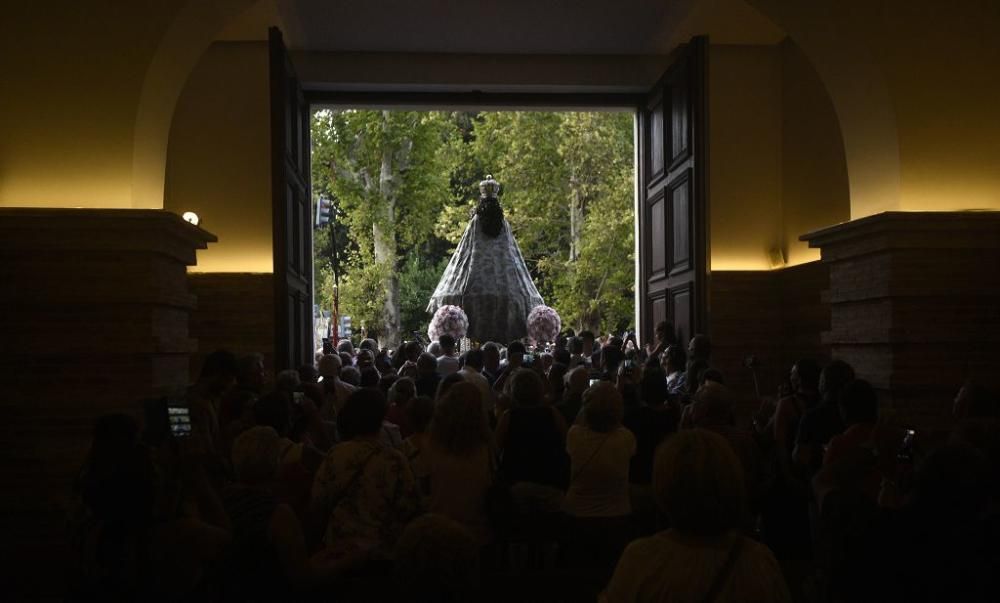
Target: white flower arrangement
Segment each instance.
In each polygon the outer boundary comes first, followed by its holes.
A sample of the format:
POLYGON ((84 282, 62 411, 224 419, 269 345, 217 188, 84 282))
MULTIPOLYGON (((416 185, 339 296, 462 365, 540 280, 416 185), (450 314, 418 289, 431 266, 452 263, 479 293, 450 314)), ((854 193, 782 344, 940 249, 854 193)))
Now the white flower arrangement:
POLYGON ((528 335, 537 342, 554 342, 561 330, 561 319, 559 315, 553 308, 544 305, 534 306, 527 318, 528 335))
POLYGON ((431 341, 437 341, 440 336, 448 333, 458 341, 465 337, 469 324, 468 317, 461 307, 454 305, 442 305, 435 313, 431 320, 428 330, 428 336, 431 341))

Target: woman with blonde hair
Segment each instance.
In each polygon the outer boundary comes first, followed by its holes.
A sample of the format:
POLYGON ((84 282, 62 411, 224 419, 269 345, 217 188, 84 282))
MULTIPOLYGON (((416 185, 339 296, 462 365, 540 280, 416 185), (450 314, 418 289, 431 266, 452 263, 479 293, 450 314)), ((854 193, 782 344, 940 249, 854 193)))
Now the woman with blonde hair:
POLYGON ((585 390, 583 397, 582 420, 570 428, 567 436, 566 449, 571 461, 570 481, 563 508, 572 517, 570 539, 574 556, 584 557, 584 562, 593 564, 594 568, 604 572, 604 580, 609 576, 616 560, 631 537, 630 520, 629 473, 630 461, 636 451, 636 440, 632 432, 622 426, 624 408, 621 394, 614 384, 601 382, 585 390))
POLYGON ((725 438, 708 430, 694 429, 680 432, 668 439, 657 452, 654 469, 654 489, 657 502, 672 527, 651 537, 634 540, 624 551, 609 585, 601 597, 602 601, 648 601, 783 602, 792 600, 777 563, 769 549, 743 535, 740 530, 746 523, 746 496, 743 472, 738 459, 725 438))
POLYGON ((486 495, 492 483, 491 435, 483 410, 480 391, 474 384, 462 380, 450 387, 436 405, 430 427, 430 440, 427 459, 430 473, 428 510, 448 517, 465 527, 481 545, 488 544, 492 538, 489 522, 486 512, 486 495))

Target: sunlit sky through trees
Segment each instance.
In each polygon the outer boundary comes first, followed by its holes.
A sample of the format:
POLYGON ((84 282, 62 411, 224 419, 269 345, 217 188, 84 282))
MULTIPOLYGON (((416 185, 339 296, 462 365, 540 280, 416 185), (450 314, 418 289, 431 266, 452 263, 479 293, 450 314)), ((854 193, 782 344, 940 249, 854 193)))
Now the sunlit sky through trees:
POLYGON ((316 303, 331 310, 334 275, 331 229, 335 229, 340 287, 340 314, 351 316, 356 336, 363 326, 377 334, 382 343, 411 339, 413 331, 425 332, 430 318, 424 309, 478 201, 478 182, 490 173, 502 184, 501 204, 544 301, 560 313, 565 327, 610 332, 634 325, 634 191, 633 114, 626 112, 469 112, 341 110, 319 110, 312 117, 312 189, 314 198, 331 198, 336 209, 333 224, 315 230, 316 303))

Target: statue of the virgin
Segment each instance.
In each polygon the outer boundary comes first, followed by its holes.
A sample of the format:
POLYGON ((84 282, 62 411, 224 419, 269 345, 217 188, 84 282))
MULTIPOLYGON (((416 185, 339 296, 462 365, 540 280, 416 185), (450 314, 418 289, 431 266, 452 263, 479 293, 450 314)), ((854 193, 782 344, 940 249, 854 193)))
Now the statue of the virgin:
POLYGON ((499 202, 500 184, 489 175, 480 184, 480 202, 427 306, 427 311, 433 313, 443 305, 456 305, 462 307, 469 319, 467 337, 480 342, 495 341, 504 344, 527 335, 526 318, 533 307, 544 304, 535 286, 499 202))

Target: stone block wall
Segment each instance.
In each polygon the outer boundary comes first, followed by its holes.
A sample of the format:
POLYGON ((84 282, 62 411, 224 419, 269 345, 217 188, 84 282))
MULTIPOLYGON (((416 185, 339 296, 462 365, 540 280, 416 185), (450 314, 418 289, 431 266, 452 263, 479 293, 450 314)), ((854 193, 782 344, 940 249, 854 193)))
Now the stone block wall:
POLYGON ((216 349, 227 349, 238 355, 261 353, 265 359, 265 368, 269 371, 273 370, 274 340, 274 302, 273 275, 269 273, 189 273, 188 286, 198 299, 198 306, 191 314, 189 327, 191 334, 199 343, 197 352, 191 356, 190 369, 192 379, 196 376, 206 355, 216 349))
POLYGON ((822 260, 830 269, 830 331, 823 336, 833 355, 851 363, 861 377, 869 380, 883 395, 884 408, 904 422, 929 430, 947 424, 952 400, 962 382, 971 378, 996 389, 1000 384, 1000 212, 887 212, 802 235, 812 247, 821 248, 822 260))
POLYGON ((95 418, 110 411, 138 414, 141 399, 181 391, 188 383, 188 357, 197 347, 188 330, 188 316, 196 302, 187 285, 186 268, 196 262, 195 253, 216 238, 168 212, 153 210, 121 210, 0 208, 0 413, 4 417, 0 431, 0 467, 5 479, 0 499, 0 558, 5 558, 6 594, 34 591, 41 586, 59 595, 65 551, 63 524, 72 496, 72 485, 87 452, 95 418))
POLYGON ((830 354, 821 339, 821 334, 829 329, 829 308, 827 301, 829 278, 827 267, 818 261, 773 271, 712 271, 710 279, 710 333, 713 343, 713 364, 723 372, 728 384, 741 394, 749 397, 755 393, 752 371, 743 366, 744 356, 753 354, 759 362, 757 373, 761 395, 774 395, 780 382, 786 377, 792 364, 800 357, 812 357, 823 363, 830 354))

